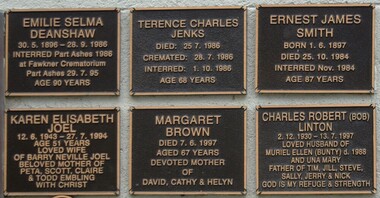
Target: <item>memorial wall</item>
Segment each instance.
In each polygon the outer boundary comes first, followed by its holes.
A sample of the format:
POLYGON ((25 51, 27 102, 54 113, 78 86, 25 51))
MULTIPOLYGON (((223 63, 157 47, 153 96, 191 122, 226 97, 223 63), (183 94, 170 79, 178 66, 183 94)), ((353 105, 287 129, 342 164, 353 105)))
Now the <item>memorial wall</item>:
POLYGON ((177 196, 240 197, 318 196, 339 197, 379 197, 377 177, 378 139, 378 118, 380 49, 380 20, 379 13, 380 1, 259 1, 216 0, 172 1, 145 0, 137 1, 89 0, 39 1, 5 0, 0 2, 0 58, 1 73, 0 100, 1 186, 1 197, 131 197, 177 196))

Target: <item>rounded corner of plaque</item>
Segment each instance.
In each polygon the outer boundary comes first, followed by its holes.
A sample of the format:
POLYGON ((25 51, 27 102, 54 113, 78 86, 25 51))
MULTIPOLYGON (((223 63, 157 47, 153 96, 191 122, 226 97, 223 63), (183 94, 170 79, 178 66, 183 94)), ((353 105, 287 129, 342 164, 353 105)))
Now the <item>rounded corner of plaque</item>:
POLYGON ((115 107, 114 110, 117 110, 115 111, 120 112, 120 107, 115 107))
POLYGON ((256 93, 260 94, 261 92, 261 88, 260 90, 257 86, 255 89, 255 90, 256 93))
POLYGON ((136 93, 132 90, 130 90, 129 93, 130 96, 134 96, 135 94, 136 93))
POLYGON ((131 112, 136 109, 134 106, 132 106, 129 108, 129 112, 130 110, 131 112))
POLYGON ((258 189, 256 189, 256 193, 257 195, 261 195, 262 193, 263 192, 258 189))
POLYGON ((247 189, 243 189, 245 190, 241 191, 241 195, 247 195, 247 189))
POLYGON ((131 189, 130 188, 129 193, 130 195, 134 195, 136 193, 131 189))
POLYGON ((136 8, 132 7, 130 8, 129 9, 130 13, 134 13, 132 12, 136 11, 136 8))
POLYGON ((7 197, 9 194, 5 189, 3 193, 4 197, 7 197))
POLYGON ((7 89, 5 92, 5 96, 10 96, 11 94, 7 89))
POLYGON ((372 87, 369 92, 370 94, 374 94, 375 92, 375 91, 374 87, 372 87))

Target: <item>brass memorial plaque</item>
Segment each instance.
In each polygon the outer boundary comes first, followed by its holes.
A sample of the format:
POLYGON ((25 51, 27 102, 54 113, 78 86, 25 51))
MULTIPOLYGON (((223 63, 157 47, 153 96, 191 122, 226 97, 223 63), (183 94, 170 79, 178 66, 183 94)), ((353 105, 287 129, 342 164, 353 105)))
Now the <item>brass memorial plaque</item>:
POLYGON ((16 109, 8 110, 5 115, 6 124, 5 145, 5 153, 4 196, 13 196, 82 195, 119 195, 119 165, 120 161, 119 156, 120 149, 119 136, 119 109, 97 108, 95 109, 16 109))
POLYGON ((348 106, 333 105, 329 106, 272 106, 258 107, 256 115, 256 150, 257 194, 368 194, 376 192, 376 158, 375 107, 371 105, 356 105, 348 106))
POLYGON ((131 38, 131 64, 130 95, 184 95, 207 94, 246 94, 246 11, 244 7, 200 7, 198 8, 162 8, 132 9, 131 26, 132 31, 131 38))
POLYGON ((120 29, 120 18, 119 9, 44 9, 42 10, 12 10, 6 13, 6 88, 5 92, 6 96, 33 96, 56 95, 119 95, 120 29))
POLYGON ((256 39, 256 92, 263 93, 373 93, 374 89, 374 6, 367 4, 324 4, 320 5, 261 5, 257 6, 256 39))
POLYGON ((245 107, 158 107, 152 108, 132 108, 130 115, 130 157, 129 190, 131 194, 165 194, 169 195, 212 194, 246 194, 246 112, 245 107))

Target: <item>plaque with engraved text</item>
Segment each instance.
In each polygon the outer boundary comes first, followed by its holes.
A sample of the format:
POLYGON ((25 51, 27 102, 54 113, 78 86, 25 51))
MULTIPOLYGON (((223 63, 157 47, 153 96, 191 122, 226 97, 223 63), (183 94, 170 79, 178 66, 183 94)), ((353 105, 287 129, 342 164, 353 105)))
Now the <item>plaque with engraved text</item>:
POLYGON ((8 110, 5 115, 6 120, 5 157, 6 161, 5 165, 4 196, 65 195, 117 195, 120 189, 119 184, 119 109, 98 108, 96 109, 16 109, 8 110))
POLYGON ((211 194, 246 194, 246 138, 245 127, 246 109, 242 107, 208 107, 203 108, 191 107, 163 107, 155 108, 132 108, 130 115, 131 121, 130 126, 131 130, 130 149, 130 173, 129 190, 131 194, 174 194, 178 195, 211 194))
POLYGON ((376 160, 375 107, 371 105, 354 105, 350 106, 336 105, 329 106, 272 106, 258 107, 256 115, 256 143, 257 179, 257 194, 368 194, 376 192, 376 160))
POLYGON ((131 68, 130 95, 183 95, 206 94, 246 94, 246 11, 244 7, 200 7, 198 8, 170 8, 132 9, 131 26, 132 31, 131 40, 131 68))
POLYGON ((56 95, 119 95, 119 78, 120 20, 119 9, 44 9, 42 10, 12 10, 6 13, 6 86, 5 95, 10 96, 33 96, 56 95))
POLYGON ((257 47, 256 72, 256 92, 265 93, 374 93, 374 7, 369 4, 323 4, 321 5, 258 5, 257 10, 257 26, 256 43, 257 47))

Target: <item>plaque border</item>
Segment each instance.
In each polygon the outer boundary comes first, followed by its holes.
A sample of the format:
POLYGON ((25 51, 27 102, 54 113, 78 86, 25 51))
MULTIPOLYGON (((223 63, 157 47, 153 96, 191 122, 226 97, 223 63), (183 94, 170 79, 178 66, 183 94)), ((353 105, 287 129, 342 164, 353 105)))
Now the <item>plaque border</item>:
POLYGON ((256 31, 256 35, 255 42, 256 46, 255 48, 256 52, 255 54, 256 58, 255 63, 256 65, 255 70, 255 92, 258 93, 300 93, 304 94, 315 93, 366 93, 373 94, 375 90, 374 81, 375 72, 374 68, 375 62, 375 26, 376 28, 375 19, 376 21, 375 14, 375 5, 370 3, 364 4, 352 3, 354 4, 293 4, 260 4, 256 5, 256 26, 255 24, 256 31), (371 83, 371 89, 365 89, 343 90, 323 90, 319 89, 311 90, 304 89, 298 90, 285 89, 281 90, 271 89, 259 89, 258 74, 258 55, 259 29, 259 7, 270 8, 307 8, 314 7, 318 8, 329 7, 372 7, 373 11, 372 12, 372 50, 371 57, 372 55, 371 64, 371 70, 372 74, 371 83))
POLYGON ((87 195, 91 196, 92 195, 120 195, 120 107, 115 107, 113 108, 30 108, 19 108, 9 109, 5 110, 4 115, 4 119, 5 123, 4 128, 5 128, 4 139, 4 153, 3 170, 4 168, 3 177, 3 195, 6 196, 56 196, 87 195), (8 112, 13 111, 13 112, 24 111, 29 111, 31 112, 38 111, 88 111, 116 110, 117 116, 117 121, 116 125, 117 129, 116 133, 117 143, 116 141, 117 146, 116 157, 117 155, 116 164, 116 185, 117 191, 100 191, 96 192, 92 191, 79 191, 77 192, 73 191, 61 192, 62 191, 52 192, 7 192, 7 175, 8 175, 7 171, 8 143, 7 138, 8 130, 7 126, 8 112))
POLYGON ((255 112, 256 120, 256 152, 255 151, 256 157, 255 156, 256 164, 256 186, 255 190, 257 195, 309 195, 314 194, 323 195, 332 194, 330 195, 347 194, 374 194, 377 192, 376 185, 377 187, 376 170, 376 111, 376 105, 370 104, 361 104, 333 105, 331 104, 327 105, 323 105, 317 104, 319 105, 288 105, 290 106, 284 105, 267 105, 263 106, 259 105, 256 106, 256 114, 255 112), (259 136, 259 109, 285 109, 292 108, 294 109, 301 108, 355 108, 360 106, 361 108, 368 107, 372 107, 373 121, 372 123, 373 127, 372 135, 373 145, 373 183, 374 189, 370 191, 258 191, 259 179, 259 136))
POLYGON ((5 12, 5 45, 5 96, 91 96, 104 96, 113 95, 120 96, 120 57, 121 43, 120 45, 121 39, 121 25, 120 20, 121 22, 120 9, 118 8, 62 8, 60 9, 10 9, 5 12), (112 11, 117 11, 117 45, 116 49, 118 50, 116 59, 117 63, 116 65, 117 79, 116 91, 114 92, 62 92, 64 91, 58 92, 8 92, 8 61, 9 63, 8 56, 8 52, 9 48, 8 44, 9 26, 9 13, 16 12, 71 12, 69 11, 82 12, 112 11))
POLYGON ((143 8, 130 8, 130 38, 129 56, 130 58, 130 79, 129 94, 132 96, 142 96, 165 95, 224 95, 222 94, 229 95, 246 95, 247 91, 247 6, 215 6, 205 7, 192 6, 188 7, 161 7, 153 8, 155 7, 143 8), (203 91, 193 92, 189 91, 165 92, 139 92, 133 91, 133 77, 132 73, 133 67, 133 11, 154 11, 152 10, 160 11, 185 10, 226 10, 228 9, 233 9, 237 10, 242 9, 244 13, 243 12, 244 17, 243 24, 244 25, 243 30, 243 79, 243 89, 240 91, 203 91))
POLYGON ((128 163, 129 169, 128 190, 130 195, 190 195, 246 195, 247 193, 247 134, 246 130, 247 126, 247 106, 211 106, 207 107, 203 106, 131 106, 129 110, 129 124, 130 122, 129 131, 129 152, 128 163), (244 166, 243 187, 244 191, 132 191, 132 152, 133 138, 132 140, 133 134, 133 110, 196 110, 196 109, 200 110, 215 109, 243 109, 244 111, 243 129, 244 147, 243 155, 244 161, 244 166))

